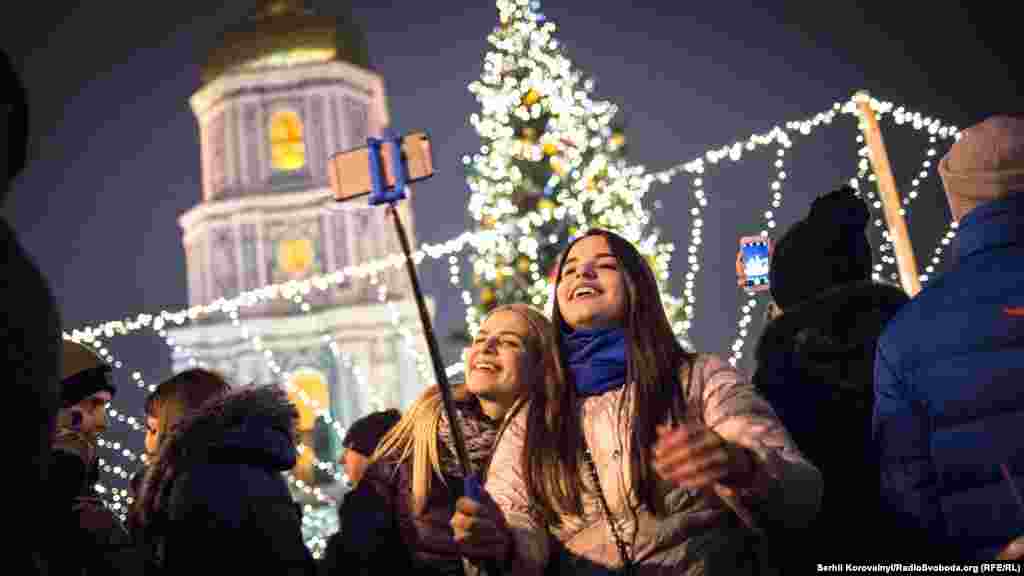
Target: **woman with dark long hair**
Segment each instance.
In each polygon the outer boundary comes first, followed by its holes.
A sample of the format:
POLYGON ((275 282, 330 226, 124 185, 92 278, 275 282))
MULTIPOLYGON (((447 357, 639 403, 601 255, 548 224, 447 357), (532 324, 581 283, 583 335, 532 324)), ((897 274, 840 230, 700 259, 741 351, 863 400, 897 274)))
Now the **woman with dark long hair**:
POLYGON ((295 467, 298 412, 281 386, 246 386, 231 391, 222 377, 209 371, 189 370, 160 385, 155 402, 157 455, 146 471, 135 513, 140 543, 147 556, 147 572, 172 574, 211 573, 227 569, 232 573, 258 573, 312 576, 316 572, 312 557, 302 539, 300 512, 281 473, 295 467))
POLYGON ((170 437, 170 433, 185 417, 188 413, 199 409, 206 400, 227 393, 231 387, 222 376, 215 372, 199 368, 195 368, 177 373, 161 382, 145 399, 144 405, 145 425, 145 467, 141 468, 131 479, 130 488, 134 492, 132 506, 129 513, 129 528, 135 538, 140 537, 142 514, 142 489, 147 469, 157 457, 160 443, 170 437))
POLYGON ((486 481, 484 503, 461 498, 452 522, 457 540, 467 545, 467 558, 495 561, 515 574, 540 574, 551 560, 559 573, 714 574, 750 574, 758 568, 751 551, 755 532, 781 525, 803 525, 815 515, 821 494, 821 474, 801 456, 770 408, 741 374, 717 357, 686 352, 674 336, 662 306, 654 274, 640 253, 627 241, 608 231, 592 230, 569 244, 557 268, 553 319, 560 336, 557 348, 569 382, 558 394, 533 396, 526 411, 509 424, 496 450, 486 481))

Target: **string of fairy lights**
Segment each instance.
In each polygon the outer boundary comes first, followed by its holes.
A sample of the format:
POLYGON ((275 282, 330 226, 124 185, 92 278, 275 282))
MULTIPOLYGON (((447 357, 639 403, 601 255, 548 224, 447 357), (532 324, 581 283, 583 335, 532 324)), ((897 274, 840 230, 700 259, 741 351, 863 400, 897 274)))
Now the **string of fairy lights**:
MULTIPOLYGON (((337 530, 336 500, 319 487, 296 477, 291 471, 283 475, 294 489, 314 498, 320 506, 305 503, 302 523, 307 545, 316 558, 323 553, 327 543, 325 536, 337 530)), ((333 419, 328 408, 322 406, 293 381, 293 373, 285 371, 277 360, 273 347, 266 345, 258 335, 250 335, 246 327, 241 327, 240 332, 251 348, 262 355, 270 371, 282 381, 292 396, 314 411, 315 417, 327 423, 339 439, 345 432, 338 421, 333 419)), ((389 292, 387 284, 379 282, 378 277, 370 276, 370 286, 376 286, 376 301, 388 305, 390 321, 416 362, 420 376, 425 382, 432 374, 427 356, 421 353, 416 345, 417 334, 402 322, 401 312, 398 306, 388 298, 389 292)), ((356 388, 370 392, 368 407, 370 411, 384 409, 386 403, 376 387, 369 387, 361 368, 351 355, 341 351, 336 341, 327 333, 320 338, 327 345, 343 367, 350 370, 356 381, 356 388)), ((329 472, 336 482, 348 482, 347 476, 336 462, 319 460, 314 454, 311 459, 313 467, 329 472)), ((179 348, 189 364, 202 366, 206 363, 197 357, 192 349, 179 348)), ((303 314, 311 314, 314 310, 300 295, 292 298, 293 302, 303 314)), ((297 448, 300 455, 314 449, 300 442, 297 448)), ((238 326, 237 314, 233 314, 232 324, 238 326)), ((168 346, 174 346, 174 341, 168 341, 168 346)))
MULTIPOLYGON (((946 126, 939 120, 906 111, 903 107, 896 108, 884 107, 878 111, 879 117, 891 109, 894 123, 898 126, 908 124, 918 131, 926 131, 929 135, 925 158, 921 163, 921 171, 915 174, 910 183, 910 191, 902 198, 900 214, 906 216, 909 206, 919 195, 919 187, 937 167, 938 141, 959 137, 955 126, 946 126)), ((888 279, 894 281, 898 280, 898 274, 895 270, 896 260, 893 247, 882 214, 877 214, 874 223, 875 227, 879 229, 882 240, 879 249, 881 253, 880 262, 876 266, 876 280, 882 279, 888 267, 894 268, 888 271, 888 279)), ((858 164, 858 177, 851 183, 857 186, 866 176, 869 182, 875 182, 874 174, 868 174, 870 168, 867 147, 862 147, 858 152, 861 158, 858 164)), ((941 261, 942 250, 940 245, 925 267, 919 278, 922 283, 927 283, 941 261)), ((867 199, 876 211, 880 211, 882 207, 873 190, 869 188, 866 193, 867 199)), ((957 224, 954 220, 942 237, 947 240, 954 238, 957 224)), ((863 135, 858 135, 857 140, 858 144, 863 144, 863 135)))
MULTIPOLYGON (((783 198, 782 185, 786 178, 785 165, 784 159, 786 151, 792 144, 785 132, 781 132, 777 139, 780 145, 776 153, 774 167, 777 171, 775 180, 771 181, 770 188, 772 196, 771 209, 763 211, 764 227, 760 232, 761 237, 768 238, 771 230, 776 227, 775 214, 774 210, 781 208, 783 198)), ((734 367, 743 356, 744 343, 748 335, 748 326, 753 320, 753 314, 758 303, 758 298, 750 297, 741 308, 738 323, 737 336, 732 345, 728 362, 734 367)))
MULTIPOLYGON (((775 166, 778 170, 777 179, 770 184, 773 194, 771 204, 774 209, 781 205, 781 181, 785 180, 786 175, 783 169, 783 155, 792 144, 785 130, 775 129, 759 139, 755 134, 744 146, 737 144, 707 153, 708 161, 713 164, 726 157, 739 162, 743 149, 752 150, 757 146, 776 140, 780 145, 775 166)), ((692 210, 693 224, 689 260, 691 267, 687 274, 684 294, 686 298, 688 319, 693 314, 695 299, 693 291, 695 277, 699 269, 699 248, 701 244, 701 230, 700 207, 707 207, 707 198, 702 188, 704 179, 696 177, 693 181, 696 204, 692 210)), ((751 298, 742 306, 739 329, 739 336, 733 344, 733 354, 730 360, 733 364, 742 357, 742 350, 747 332, 746 327, 752 320, 752 312, 758 300, 751 298)), ((809 134, 810 129, 821 123, 830 123, 838 106, 833 111, 815 116, 810 122, 790 123, 787 128, 797 130, 803 134, 809 134)), ((954 133, 950 130, 944 130, 940 123, 927 119, 921 119, 919 115, 908 115, 917 129, 928 128, 933 134, 937 132, 944 136, 954 133)), ((402 335, 417 358, 417 366, 423 376, 429 377, 424 355, 419 352, 411 342, 416 338, 410 330, 403 328, 402 335)), ((912 182, 913 189, 903 201, 906 208, 917 195, 917 186, 928 174, 923 170, 912 182)), ((760 232, 765 236, 775 225, 773 212, 769 210, 764 213, 767 228, 760 232)), ((686 172, 704 174, 703 162, 698 161, 683 167, 686 172)), ((859 151, 862 157, 859 166, 859 179, 867 170, 866 147, 859 151)), ((662 182, 669 182, 674 175, 670 170, 652 176, 662 182)), ((450 256, 453 283, 458 277, 457 258, 450 256)), ((938 262, 943 248, 937 247, 935 256, 926 271, 930 272, 938 262)), ((899 108, 895 114, 897 125, 907 120, 907 115, 899 108)), ((945 246, 955 234, 955 222, 942 241, 945 246)), ((304 312, 311 310, 308 303, 302 302, 300 296, 293 296, 304 312)), ((869 191, 867 195, 869 201, 874 200, 873 208, 881 208, 873 192, 869 191)), ((233 309, 230 313, 233 324, 238 325, 237 311, 233 309)), ((895 258, 883 256, 883 264, 895 264, 895 258)), ((883 252, 892 247, 886 238, 882 245, 883 252)), ((925 160, 922 167, 926 169, 931 165, 930 160, 925 160)), ((927 154, 929 158, 936 155, 932 147, 927 154)), ((449 372, 457 372, 460 366, 451 366, 449 372)), ((882 219, 875 219, 875 225, 881 227, 882 219)), ((280 368, 272 364, 274 371, 280 374, 280 368)), ((687 319, 684 329, 688 329, 691 320, 687 319)), ((927 274, 922 274, 922 281, 927 281, 927 274)), ((931 136, 930 143, 935 144, 935 136, 931 136)), ((879 109, 883 112, 887 109, 883 104, 879 109)), ((329 412, 320 409, 329 419, 329 412)), ((863 142, 862 136, 858 136, 858 141, 863 142)), ((127 457, 134 460, 126 450, 127 457)), ((322 467, 328 464, 318 462, 322 467)), ((118 467, 112 468, 117 474, 118 467)), ((380 294, 386 294, 385 288, 380 294)), ((304 291, 300 285, 299 292, 304 291)), ((120 446, 114 445, 116 451, 120 446)))
MULTIPOLYGON (((325 536, 337 530, 338 524, 335 510, 336 500, 317 486, 309 484, 288 471, 284 476, 293 488, 315 498, 321 506, 315 507, 308 503, 304 506, 303 529, 307 545, 315 557, 321 557, 327 542, 325 536)), ((281 378, 291 396, 314 410, 316 418, 323 419, 340 438, 345 431, 325 408, 303 390, 293 384, 291 374, 282 370, 269 347, 265 348, 259 336, 249 336, 247 327, 242 327, 243 334, 255 351, 263 353, 269 369, 281 378)), ((371 391, 370 410, 383 409, 383 400, 368 387, 360 367, 349 355, 340 351, 337 344, 330 336, 325 334, 322 339, 340 361, 340 365, 351 371, 359 389, 371 391)), ((133 499, 126 489, 109 487, 100 483, 94 488, 106 501, 108 506, 124 521, 133 499)), ((144 455, 136 455, 116 441, 107 441, 102 438, 97 441, 99 446, 127 459, 134 464, 145 461, 144 455)), ((347 482, 347 478, 336 463, 320 461, 314 455, 312 464, 317 468, 331 473, 335 481, 347 482)), ((130 475, 127 467, 108 462, 101 457, 98 462, 101 470, 127 481, 130 475)), ((207 367, 205 362, 196 357, 193 350, 179 346, 164 333, 166 345, 185 354, 189 365, 207 367)), ((111 422, 119 422, 131 426, 133 431, 140 431, 141 427, 135 418, 118 413, 116 409, 107 407, 111 422)), ((123 363, 114 359, 112 354, 97 340, 93 345, 105 360, 118 369, 123 368, 123 363)), ((386 284, 379 284, 377 300, 382 303, 387 301, 388 290, 386 284)), ((302 312, 309 313, 313 308, 300 297, 294 301, 302 312)), ((145 385, 140 372, 132 372, 132 378, 140 389, 145 385)), ((395 306, 391 320, 396 329, 400 327, 400 314, 395 306)), ((300 455, 311 448, 299 442, 297 449, 300 455)), ((403 337, 407 342, 415 336, 406 327, 403 337)), ((233 325, 238 326, 237 314, 229 314, 233 325)), ((150 392, 156 387, 151 385, 150 392)))
MULTIPOLYGON (((317 418, 322 418, 339 436, 343 436, 345 430, 332 417, 328 410, 321 406, 303 390, 296 388, 291 382, 288 374, 284 374, 286 389, 315 412, 317 418)), ((145 454, 136 454, 119 442, 99 438, 97 442, 98 447, 110 452, 115 456, 126 459, 133 464, 145 463, 145 454)), ((130 427, 133 432, 140 432, 142 428, 137 419, 118 412, 114 407, 108 407, 108 421, 112 423, 121 423, 130 427)), ((98 461, 101 470, 127 481, 132 471, 126 467, 110 462, 101 457, 98 461)), ((360 367, 346 354, 341 354, 341 365, 349 369, 361 389, 367 389, 360 367)), ((264 351, 269 367, 277 374, 281 374, 280 368, 274 360, 271 349, 264 350, 257 335, 250 340, 257 350, 264 351)), ((345 480, 336 468, 340 468, 334 463, 314 460, 315 467, 333 472, 336 480, 345 480)), ((299 481, 296 486, 308 494, 319 497, 319 491, 306 486, 299 481)), ((119 369, 123 366, 121 362, 113 362, 112 354, 106 353, 103 358, 119 369)), ((144 383, 139 372, 133 372, 132 377, 142 389, 144 383)), ((111 489, 100 484, 99 488, 104 492, 111 491, 116 495, 119 489, 111 489)), ((193 358, 188 362, 193 366, 206 364, 193 358)), ((371 409, 375 409, 381 405, 379 399, 371 402, 371 409)), ((336 343, 330 342, 332 351, 338 352, 336 343)), ((128 503, 132 503, 126 491, 122 491, 128 503)), ((301 444, 297 447, 300 453, 307 448, 301 444)), ((334 503, 330 498, 324 498, 324 503, 334 503)), ((150 392, 156 387, 150 385, 150 392)), ((174 346, 172 339, 168 344, 174 346)))
MULTIPOLYGON (((172 323, 179 325, 227 310, 235 311, 280 298, 294 298, 298 292, 308 293, 312 286, 320 288, 332 284, 339 284, 347 278, 365 278, 384 271, 404 266, 404 255, 392 254, 387 256, 348 266, 342 270, 298 281, 293 280, 244 292, 231 299, 219 299, 211 303, 173 311, 164 310, 154 314, 144 313, 122 320, 115 320, 75 329, 69 335, 72 339, 87 341, 104 336, 125 335, 149 326, 157 330, 172 323)), ((702 177, 707 163, 714 164, 725 158, 740 160, 743 148, 749 150, 774 142, 783 129, 776 127, 769 133, 751 135, 745 144, 739 143, 708 151, 700 157, 659 172, 645 174, 643 179, 649 182, 669 183, 681 173, 694 174, 694 195, 699 204, 690 212, 695 219, 699 217, 701 207, 707 207, 707 198, 702 189, 702 177)), ((435 260, 456 255, 471 246, 482 250, 485 246, 499 244, 501 232, 494 230, 467 231, 454 238, 438 244, 423 244, 411 257, 416 265, 428 258, 435 260)), ((794 123, 802 132, 835 115, 831 112, 818 115, 812 120, 794 123)), ((690 272, 699 272, 699 259, 690 259, 690 272)), ((940 133, 945 137, 952 135, 954 129, 942 126, 940 133)), ((453 271, 452 277, 458 277, 457 260, 449 260, 453 271)), ((836 103, 836 109, 848 110, 854 107, 852 101, 845 106, 836 103)), ((879 103, 877 109, 883 111, 893 107, 891 103, 879 103)), ((942 125, 938 120, 932 120, 928 126, 942 125)), ((873 199, 875 193, 868 191, 868 199, 873 199)), ((700 228, 694 220, 694 228, 700 228)), ((693 238, 700 238, 695 232, 693 238)), ((691 245, 701 245, 691 241, 691 245)))
MULTIPOLYGON (((316 412, 316 417, 324 419, 340 437, 344 434, 344 429, 331 416, 328 410, 321 406, 304 391, 294 386, 288 373, 284 373, 274 357, 272 349, 264 348, 259 336, 248 336, 248 328, 242 327, 242 332, 256 351, 262 352, 272 372, 283 377, 289 392, 316 412)), ((342 353, 329 335, 324 335, 324 340, 335 354, 340 356, 341 364, 352 372, 360 389, 369 389, 358 364, 353 361, 350 355, 342 353)), ((417 355, 422 356, 415 347, 415 333, 400 324, 400 311, 390 302, 391 320, 396 329, 400 329, 403 338, 417 355)), ((144 455, 137 456, 118 442, 109 442, 99 439, 99 446, 110 450, 134 463, 144 461, 144 455)), ((317 488, 306 485, 303 481, 290 476, 289 480, 297 488, 326 504, 334 504, 333 500, 325 495, 317 488)), ((187 354, 187 362, 192 366, 206 366, 205 362, 198 360, 190 350, 177 345, 173 338, 162 332, 168 346, 187 354)), ((123 422, 131 426, 134 432, 142 429, 134 417, 119 414, 115 408, 108 408, 112 422, 123 422)), ((129 469, 100 460, 101 469, 125 480, 129 477, 129 469)), ((121 368, 123 363, 114 360, 112 355, 98 340, 91 342, 99 354, 114 367, 121 368)), ((345 480, 336 463, 314 460, 315 467, 333 472, 335 480, 345 480)), ((387 302, 387 285, 378 284, 378 302, 387 302)), ((377 396, 371 395, 370 410, 383 409, 383 401, 377 396)), ((304 313, 309 313, 312 307, 296 295, 295 302, 304 313)), ((140 373, 135 372, 131 375, 141 389, 145 386, 140 373)), ((239 325, 236 312, 229 313, 233 325, 239 325)), ((309 448, 300 444, 297 449, 301 452, 309 448)), ((423 367, 423 359, 419 357, 419 365, 423 367)), ((100 489, 106 492, 107 488, 101 485, 100 489)), ((156 387, 150 386, 150 392, 156 387)), ((115 488, 114 495, 119 494, 115 488)), ((127 503, 132 503, 129 497, 127 503)))
MULTIPOLYGON (((939 140, 955 139, 959 137, 956 127, 945 125, 939 120, 908 111, 903 107, 895 107, 890 103, 871 100, 871 107, 880 122, 886 113, 891 113, 896 126, 908 124, 918 131, 928 132, 928 145, 920 172, 916 173, 910 183, 910 191, 901 199, 900 216, 907 216, 911 204, 920 194, 918 190, 936 164, 935 159, 938 153, 936 146, 939 140)), ((861 193, 866 199, 874 217, 874 226, 880 230, 879 260, 874 266, 873 279, 880 282, 888 271, 888 281, 898 281, 897 262, 894 249, 886 227, 880 198, 869 184, 861 193)), ((734 366, 742 357, 748 332, 747 328, 753 320, 752 314, 758 303, 758 298, 750 298, 741 304, 738 325, 738 337, 733 341, 730 362, 734 366)), ((877 178, 870 172, 869 149, 864 144, 864 137, 859 132, 855 140, 859 146, 858 153, 857 176, 850 181, 851 186, 860 191, 862 181, 875 182, 877 178)), ((958 222, 952 221, 918 279, 926 284, 940 264, 944 246, 948 246, 955 236, 958 222)), ((858 95, 844 105, 836 104, 832 110, 855 115, 860 123, 860 112, 856 105, 862 96, 858 95)), ((795 129, 806 136, 819 122, 801 124, 789 123, 786 128, 795 129)), ((814 118, 829 124, 834 117, 820 115, 814 118)), ((781 201, 781 194, 777 192, 772 204, 777 209, 781 201)), ((772 183, 773 190, 779 185, 778 180, 772 183)), ((775 163, 778 168, 782 168, 781 159, 775 163)), ((780 172, 781 180, 785 178, 785 172, 780 172)), ((771 218, 771 212, 765 212, 766 217, 771 218)), ((784 155, 780 148, 779 155, 784 155)), ((769 220, 769 227, 774 227, 769 220)))
MULTIPOLYGON (((698 157, 657 172, 644 172, 643 167, 633 167, 616 176, 625 183, 615 190, 620 194, 636 193, 635 202, 638 206, 649 186, 656 184, 668 184, 686 174, 693 204, 690 210, 690 233, 680 305, 685 306, 686 318, 673 327, 681 334, 689 332, 697 310, 697 280, 701 269, 704 223, 702 216, 709 204, 708 184, 710 170, 727 160, 738 164, 746 152, 776 144, 775 179, 769 184, 771 209, 764 210, 762 236, 776 227, 776 212, 782 203, 786 152, 792 146, 791 135, 806 135, 821 124, 830 124, 838 114, 857 114, 856 99, 834 105, 829 111, 711 150, 698 157)), ((286 298, 295 302, 304 314, 313 309, 302 297, 314 289, 324 290, 351 279, 369 278, 375 285, 379 274, 405 265, 405 257, 397 253, 383 257, 356 263, 332 273, 265 286, 231 298, 178 310, 165 310, 78 328, 64 335, 70 339, 90 343, 104 359, 117 369, 126 369, 123 362, 114 358, 105 340, 149 328, 162 337, 169 347, 188 353, 170 338, 165 328, 211 318, 223 313, 255 348, 260 342, 259 335, 251 335, 239 316, 239 310, 286 298)), ((955 127, 887 102, 871 99, 872 108, 881 120, 890 115, 896 125, 906 125, 929 134, 928 145, 920 170, 911 181, 910 190, 902 200, 904 215, 919 195, 919 189, 935 168, 938 142, 960 137, 955 127)), ((469 231, 437 244, 422 243, 412 256, 414 264, 447 259, 452 285, 460 286, 462 279, 459 256, 471 248, 479 252, 496 252, 504 245, 503 229, 469 231)), ((866 146, 859 149, 858 174, 850 183, 859 189, 875 212, 874 225, 881 231, 880 260, 875 266, 875 279, 881 279, 895 265, 892 246, 879 211, 882 205, 873 189, 866 146)), ((398 305, 387 299, 387 286, 378 284, 378 302, 387 303, 393 323, 424 382, 433 381, 428 358, 417 345, 418 333, 401 323, 398 305)), ((119 442, 100 440, 99 445, 108 455, 98 459, 102 471, 127 481, 131 472, 126 465, 145 461, 119 442), (121 464, 107 458, 126 460, 121 464)), ((737 337, 732 346, 731 364, 741 360, 757 300, 756 296, 741 300, 737 337)), ((920 277, 923 283, 932 278, 958 229, 954 220, 937 243, 920 277)), ((518 218, 510 224, 522 232, 532 230, 551 219, 565 218, 573 208, 563 206, 518 218)), ((127 490, 100 485, 96 489, 123 519, 131 500, 127 490)), ((344 429, 329 411, 302 391, 290 390, 330 426, 333 433, 343 435, 344 429)), ((303 521, 311 534, 323 534, 325 527, 336 526, 336 520, 308 505, 303 521)), ((336 342, 325 342, 364 390, 369 390, 358 363, 338 349, 336 342)), ((288 473, 288 483, 324 504, 335 504, 333 497, 288 473)), ((110 421, 139 433, 144 428, 141 420, 109 406, 110 421)), ((276 362, 273 350, 264 346, 262 350, 272 373, 283 378, 287 388, 289 374, 276 362)), ((668 262, 674 246, 662 250, 658 274, 668 278, 668 262)), ((318 468, 331 471, 336 480, 342 479, 337 463, 314 460, 318 468)), ((137 370, 129 374, 138 390, 154 389, 137 370)), ((320 550, 325 544, 321 536, 313 536, 306 544, 320 550)), ((446 367, 449 377, 460 372, 464 366, 459 362, 446 367)), ((583 190, 589 202, 598 201, 599 191, 583 190)), ((461 292, 463 303, 470 307, 472 296, 467 289, 461 292)), ((370 406, 383 407, 380 398, 373 398, 370 406)), ((516 248, 528 252, 531 246, 521 244, 516 248)), ((193 357, 189 364, 196 365, 203 361, 193 357)), ((863 146, 863 137, 858 134, 857 141, 863 146)), ((609 220, 600 225, 614 225, 609 220)))
MULTIPOLYGON (((271 285, 244 293, 230 300, 221 299, 210 304, 172 312, 162 310, 158 315, 140 314, 136 318, 109 322, 73 331, 72 337, 87 339, 96 335, 126 334, 151 324, 157 330, 171 322, 181 325, 187 320, 195 320, 218 311, 229 311, 233 323, 238 324, 237 310, 241 307, 254 305, 277 298, 294 298, 297 293, 308 293, 312 285, 322 289, 331 283, 340 283, 347 277, 363 278, 404 264, 404 258, 396 253, 386 257, 347 267, 341 271, 304 280, 271 285)), ((804 121, 787 123, 787 130, 776 127, 766 134, 752 134, 745 143, 739 142, 708 151, 700 157, 659 172, 643 175, 645 182, 669 184, 680 173, 694 174, 693 191, 696 204, 691 210, 692 234, 688 257, 689 269, 686 274, 683 293, 686 298, 687 320, 678 327, 684 330, 691 326, 696 300, 694 292, 696 277, 700 269, 699 258, 702 225, 701 210, 708 202, 703 189, 705 163, 716 164, 725 157, 738 163, 744 149, 750 151, 788 136, 788 131, 796 131, 806 135, 819 124, 830 123, 838 111, 856 114, 856 98, 844 104, 835 104, 831 110, 804 121)), ((428 257, 435 260, 448 255, 453 285, 459 281, 458 260, 455 255, 471 245, 478 248, 499 243, 499 231, 477 231, 464 233, 449 241, 434 245, 424 244, 412 257, 417 264, 428 257)), ((956 134, 955 127, 944 125, 941 121, 906 111, 902 106, 892 112, 896 124, 910 123, 917 130, 925 129, 931 134, 930 143, 935 144, 935 134, 944 139, 956 134)), ((880 117, 895 107, 890 103, 872 100, 872 106, 880 117)), ((904 201, 907 206, 917 195, 916 187, 924 173, 921 178, 914 178, 914 187, 904 201)), ((930 267, 939 264, 942 246, 936 248, 930 267)), ((866 195, 876 209, 881 206, 870 189, 866 195)), ((866 148, 862 148, 860 166, 867 169, 866 148)), ((525 228, 530 217, 522 217, 516 225, 525 228)), ((892 250, 887 238, 883 243, 883 251, 892 250)), ((955 223, 947 234, 949 240, 955 235, 955 223)), ((553 210, 551 217, 564 217, 564 213, 553 210)), ((471 298, 467 290, 462 293, 464 303, 471 298)), ((882 263, 893 263, 896 259, 886 256, 882 263)), ((934 148, 929 148, 928 157, 935 156, 934 148)), ((773 205, 781 200, 781 195, 772 199, 773 205)), ((881 227, 883 222, 876 218, 875 225, 881 227)), ((928 168, 930 160, 925 160, 924 168, 928 168)), ((869 181, 874 181, 873 175, 868 175, 869 181)))
MULTIPOLYGON (((345 431, 328 411, 291 382, 290 374, 284 373, 285 388, 316 413, 316 417, 324 420, 340 438, 345 431)), ((111 488, 99 483, 96 490, 101 494, 109 495, 107 504, 124 520, 128 505, 133 501, 126 489, 111 488)), ((99 438, 98 446, 136 465, 146 462, 144 453, 137 455, 117 441, 109 441, 99 438)), ((368 389, 360 368, 348 354, 341 353, 329 336, 324 335, 335 355, 341 357, 341 365, 350 370, 360 389, 368 389)), ((295 488, 315 497, 322 504, 335 505, 334 499, 326 495, 317 487, 309 485, 289 473, 288 480, 295 488)), ((135 417, 121 414, 113 407, 108 407, 108 422, 123 423, 131 427, 133 432, 141 432, 142 426, 135 417)), ((126 481, 130 476, 130 471, 127 467, 112 463, 101 457, 98 461, 101 470, 126 481)), ((281 369, 274 359, 270 349, 264 350, 258 336, 254 336, 248 339, 256 350, 264 352, 268 365, 275 374, 282 375, 281 369)), ((330 472, 336 481, 347 481, 337 464, 333 462, 324 462, 314 458, 313 465, 319 469, 330 472)), ((100 356, 116 369, 122 369, 122 361, 115 360, 111 352, 97 339, 91 343, 100 356)), ((167 345, 181 352, 192 352, 176 345, 173 339, 161 331, 167 345)), ((133 372, 131 376, 141 390, 146 387, 140 372, 133 372)), ((383 405, 379 398, 371 397, 370 410, 380 409, 383 405)), ((309 312, 312 308, 299 297, 295 297, 302 312, 309 312)), ((387 290, 386 285, 381 285, 378 299, 382 302, 386 300, 387 290)), ((201 365, 205 367, 205 363, 190 355, 188 362, 191 366, 201 365)), ((229 315, 233 325, 239 326, 236 312, 229 315)), ((300 454, 310 448, 300 443, 296 448, 300 454)), ((153 391, 156 386, 150 385, 148 391, 153 391)), ((248 328, 242 328, 243 332, 247 332, 248 328)))

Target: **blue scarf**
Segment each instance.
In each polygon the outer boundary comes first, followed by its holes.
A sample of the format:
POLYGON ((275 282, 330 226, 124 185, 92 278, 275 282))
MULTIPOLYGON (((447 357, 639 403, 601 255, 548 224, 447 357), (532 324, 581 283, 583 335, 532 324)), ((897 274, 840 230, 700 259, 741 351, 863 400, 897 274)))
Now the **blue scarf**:
POLYGON ((577 330, 570 332, 563 331, 562 336, 567 352, 569 369, 572 374, 577 393, 582 396, 598 395, 620 387, 625 383, 626 365, 625 331, 620 327, 611 329, 577 330))

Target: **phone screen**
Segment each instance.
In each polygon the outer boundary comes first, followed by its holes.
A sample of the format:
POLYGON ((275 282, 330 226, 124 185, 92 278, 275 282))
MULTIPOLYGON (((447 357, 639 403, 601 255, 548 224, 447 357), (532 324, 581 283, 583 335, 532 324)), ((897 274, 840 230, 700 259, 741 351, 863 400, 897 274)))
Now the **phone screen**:
POLYGON ((769 279, 770 249, 770 241, 767 237, 759 238, 744 238, 741 242, 741 257, 745 279, 744 284, 749 290, 763 290, 768 288, 769 279))

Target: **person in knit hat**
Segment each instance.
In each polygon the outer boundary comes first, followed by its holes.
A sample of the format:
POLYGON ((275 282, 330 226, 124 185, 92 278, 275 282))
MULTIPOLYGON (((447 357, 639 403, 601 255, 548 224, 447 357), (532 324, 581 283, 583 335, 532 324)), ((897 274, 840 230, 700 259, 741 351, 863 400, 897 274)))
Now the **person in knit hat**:
POLYGON ((61 407, 57 416, 57 431, 53 446, 53 465, 50 478, 49 498, 54 507, 52 518, 58 541, 62 542, 62 552, 51 559, 50 564, 55 573, 110 573, 121 561, 115 552, 128 544, 128 533, 118 518, 102 501, 96 489, 100 472, 97 452, 99 436, 107 429, 107 406, 116 392, 110 378, 111 368, 92 348, 84 344, 65 339, 62 343, 61 407))
POLYGON ((55 487, 65 487, 69 495, 84 496, 92 492, 89 488, 98 478, 98 469, 95 465, 96 448, 98 437, 107 427, 106 407, 117 391, 110 379, 111 367, 95 352, 84 344, 65 339, 62 343, 62 373, 60 389, 61 407, 57 416, 57 433, 54 445, 55 455, 71 455, 71 460, 65 461, 58 458, 57 467, 60 473, 54 476, 55 487), (80 465, 85 467, 82 475, 72 472, 71 465, 76 471, 80 465), (76 481, 82 486, 74 486, 76 481))
POLYGON ((872 254, 865 230, 871 216, 863 200, 850 187, 842 187, 814 200, 807 217, 792 225, 777 242, 771 256, 769 288, 776 308, 759 339, 755 352, 756 364, 753 383, 773 407, 802 453, 821 470, 826 486, 818 518, 799 539, 788 535, 765 551, 782 551, 788 542, 810 543, 819 561, 882 558, 883 539, 879 530, 864 532, 859 524, 849 522, 852 516, 872 524, 881 524, 875 513, 880 508, 877 488, 877 460, 870 451, 870 431, 873 390, 872 375, 876 341, 884 325, 909 298, 898 288, 871 280, 872 254))
POLYGON ((371 413, 355 421, 349 428, 342 442, 344 450, 342 457, 342 463, 350 482, 355 485, 362 477, 370 457, 374 452, 380 440, 401 418, 401 413, 395 409, 391 409, 371 413))
POLYGON ((881 459, 881 489, 884 503, 893 515, 895 528, 908 535, 916 532, 927 556, 906 557, 990 559, 1024 530, 1024 513, 1014 496, 1024 484, 1024 339, 1024 118, 998 114, 965 130, 938 165, 953 219, 958 222, 953 268, 932 282, 889 323, 878 342, 875 372, 876 396, 873 433, 881 459))
POLYGON ((62 409, 67 410, 79 404, 79 410, 87 408, 82 402, 96 400, 89 405, 89 419, 81 425, 90 431, 100 434, 106 426, 105 412, 97 410, 91 404, 109 403, 117 392, 110 379, 111 367, 95 352, 87 346, 70 340, 63 340, 62 357, 61 399, 62 409))
POLYGON ((864 202, 856 196, 852 188, 844 187, 814 200, 808 216, 795 224, 780 238, 774 247, 769 274, 771 295, 777 306, 783 310, 810 299, 834 287, 868 280, 871 274, 872 254, 865 230, 871 216, 864 202))

